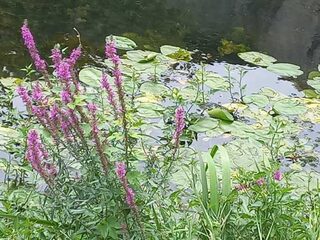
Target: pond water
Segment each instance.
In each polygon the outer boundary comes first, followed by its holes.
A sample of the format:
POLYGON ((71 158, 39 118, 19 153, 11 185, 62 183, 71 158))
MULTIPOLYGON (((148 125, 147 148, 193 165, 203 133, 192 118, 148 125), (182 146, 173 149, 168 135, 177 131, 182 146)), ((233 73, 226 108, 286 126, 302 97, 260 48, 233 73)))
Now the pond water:
MULTIPOLYGON (((222 0, 127 0, 80 0, 76 1, 66 0, 47 1, 41 0, 20 1, 16 0, 0 0, 0 77, 21 75, 20 69, 31 63, 30 58, 23 45, 20 36, 20 27, 24 19, 28 19, 31 28, 37 40, 39 49, 43 56, 48 56, 54 44, 59 43, 64 47, 74 47, 79 44, 73 27, 81 33, 81 40, 87 54, 103 54, 105 36, 110 34, 121 35, 131 38, 137 43, 139 48, 151 50, 158 52, 161 45, 167 44, 179 46, 191 50, 199 50, 210 64, 207 69, 225 76, 225 63, 244 64, 236 55, 237 51, 243 49, 264 52, 275 57, 281 62, 287 62, 299 65, 305 73, 316 68, 320 61, 320 2, 316 0, 222 0)), ((243 83, 247 85, 247 94, 257 92, 263 87, 271 87, 284 94, 302 96, 298 90, 305 88, 305 75, 291 81, 279 80, 279 76, 268 71, 263 68, 252 68, 246 76, 243 83)), ((214 142, 204 141, 194 143, 198 149, 205 150, 213 144, 228 141, 227 139, 213 139, 214 142)), ((320 128, 313 129, 309 127, 304 134, 312 138, 313 144, 317 144, 320 128)), ((228 101, 228 96, 222 94, 215 96, 214 103, 222 103, 228 101)), ((319 165, 314 168, 320 172, 319 165)))
MULTIPOLYGON (((17 71, 30 63, 30 59, 23 46, 20 38, 19 29, 24 19, 27 18, 39 44, 39 48, 44 55, 48 55, 53 45, 58 42, 65 46, 73 46, 78 43, 73 28, 77 28, 81 34, 82 41, 86 48, 87 52, 102 52, 104 41, 104 37, 109 34, 125 35, 135 40, 141 48, 156 50, 163 44, 175 45, 193 50, 198 49, 205 53, 209 53, 209 61, 224 60, 235 63, 240 61, 235 54, 226 55, 238 48, 243 48, 265 52, 275 57, 281 62, 288 62, 300 65, 305 72, 315 68, 319 62, 320 52, 320 2, 316 0, 222 0, 121 0, 117 1, 107 0, 80 0, 76 1, 66 0, 49 1, 39 0, 20 1, 16 0, 0 0, 0 76, 7 76, 12 72, 18 75, 17 71), (234 43, 221 46, 223 39, 234 43)), ((296 82, 303 88, 303 77, 296 82)))

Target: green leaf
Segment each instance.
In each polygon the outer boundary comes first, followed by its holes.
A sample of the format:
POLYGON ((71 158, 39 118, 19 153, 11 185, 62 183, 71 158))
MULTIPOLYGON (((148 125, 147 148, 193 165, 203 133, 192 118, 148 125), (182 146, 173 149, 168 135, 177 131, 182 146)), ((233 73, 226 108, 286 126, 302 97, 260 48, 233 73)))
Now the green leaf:
POLYGON ((295 78, 303 74, 303 71, 301 71, 299 66, 293 64, 285 63, 276 63, 267 67, 267 71, 268 70, 275 73, 285 77, 291 77, 295 78))
POLYGON ((234 118, 226 109, 220 108, 215 108, 210 110, 209 109, 208 113, 210 117, 226 121, 231 122, 235 121, 234 120, 234 118))
MULTIPOLYGON (((204 77, 204 84, 214 90, 225 90, 228 88, 229 84, 223 77, 218 74, 211 72, 206 72, 203 77, 204 77)), ((201 71, 197 71, 196 73, 196 77, 199 79, 201 79, 202 78, 201 73, 201 71)))
POLYGON ((79 76, 80 81, 88 85, 88 86, 95 87, 100 87, 100 82, 102 75, 102 71, 95 68, 87 67, 89 68, 85 68, 80 71, 79 76))
POLYGON ((238 56, 245 61, 251 63, 255 65, 261 66, 265 66, 266 67, 277 61, 276 59, 268 55, 262 53, 251 51, 250 52, 238 53, 238 56))
MULTIPOLYGON (((217 173, 215 164, 214 160, 215 158, 215 153, 213 156, 208 153, 204 153, 203 155, 206 160, 206 161, 208 164, 209 181, 210 185, 210 206, 213 211, 217 214, 218 213, 219 205, 219 190, 217 173)), ((212 148, 218 149, 216 145, 212 148)))
POLYGON ((11 88, 16 86, 23 81, 21 80, 23 79, 18 78, 8 77, 6 78, 0 78, 0 82, 3 86, 7 88, 11 88))
POLYGON ((227 197, 230 193, 232 189, 231 188, 231 164, 229 156, 227 151, 223 146, 219 146, 219 151, 221 159, 222 171, 222 195, 227 197))
POLYGON ((266 107, 269 103, 269 98, 264 95, 256 94, 252 94, 254 95, 246 96, 244 97, 243 100, 246 104, 252 103, 256 105, 261 108, 262 108, 266 107))
POLYGON ((110 35, 106 37, 106 42, 111 41, 111 40, 116 42, 115 43, 117 49, 126 50, 132 50, 136 48, 137 47, 136 43, 132 40, 128 38, 120 36, 119 36, 110 35))
POLYGON ((316 78, 313 80, 309 80, 308 79, 307 84, 313 88, 317 91, 320 92, 320 78, 316 78))
POLYGON ((201 181, 202 191, 202 200, 204 205, 206 206, 208 202, 208 187, 206 174, 205 165, 202 157, 200 154, 200 160, 199 158, 200 166, 201 181))
POLYGON ((145 63, 153 61, 159 53, 148 51, 136 50, 132 50, 134 51, 128 51, 126 54, 127 58, 135 62, 141 63, 145 63))
POLYGON ((311 71, 308 75, 308 79, 311 80, 316 79, 314 78, 319 78, 320 76, 320 72, 318 71, 311 71))
POLYGON ((170 88, 168 88, 162 84, 154 82, 146 82, 142 84, 140 88, 140 91, 146 93, 151 94, 155 96, 160 96, 165 94, 169 89, 170 88))
POLYGON ((205 132, 213 129, 217 127, 218 125, 218 121, 214 119, 210 118, 205 118, 198 120, 195 124, 190 126, 189 129, 190 130, 197 132, 205 132))
POLYGON ((296 115, 305 113, 307 110, 307 108, 299 102, 297 100, 290 98, 285 98, 287 99, 282 99, 276 102, 273 107, 276 113, 286 115, 296 115))
POLYGON ((191 54, 190 52, 184 49, 174 46, 166 45, 164 45, 160 47, 160 50, 162 54, 174 59, 179 60, 185 61, 189 61, 192 59, 191 54))

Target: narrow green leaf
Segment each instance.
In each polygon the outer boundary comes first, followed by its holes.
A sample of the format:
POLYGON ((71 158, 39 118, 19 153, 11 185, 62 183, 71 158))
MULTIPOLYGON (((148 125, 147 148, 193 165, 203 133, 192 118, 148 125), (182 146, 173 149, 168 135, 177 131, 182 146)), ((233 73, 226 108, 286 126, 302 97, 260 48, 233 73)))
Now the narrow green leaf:
POLYGON ((206 206, 208 201, 208 190, 207 179, 206 174, 205 165, 203 161, 203 158, 200 154, 199 162, 200 160, 200 169, 201 177, 202 193, 202 200, 204 205, 206 206))
POLYGON ((225 147, 221 146, 219 146, 222 168, 222 195, 227 197, 230 194, 231 190, 231 164, 229 156, 225 147))

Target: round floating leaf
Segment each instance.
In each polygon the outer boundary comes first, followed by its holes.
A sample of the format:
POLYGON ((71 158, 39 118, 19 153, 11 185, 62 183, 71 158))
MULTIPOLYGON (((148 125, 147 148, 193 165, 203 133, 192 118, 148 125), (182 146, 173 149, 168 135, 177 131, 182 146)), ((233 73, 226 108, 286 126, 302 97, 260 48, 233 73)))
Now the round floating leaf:
POLYGON ((165 94, 168 90, 169 89, 165 86, 159 83, 153 82, 146 82, 142 84, 140 88, 140 91, 146 93, 151 94, 155 96, 160 96, 165 94))
POLYGON ((126 50, 132 50, 136 48, 137 47, 136 43, 132 40, 128 38, 120 36, 118 36, 110 35, 106 37, 106 42, 111 41, 111 40, 115 41, 116 47, 117 49, 126 50))
POLYGON ((192 101, 195 100, 198 91, 192 87, 186 87, 182 89, 179 92, 179 93, 182 97, 184 99, 188 101, 192 101))
POLYGON ((159 53, 149 51, 135 50, 131 51, 128 51, 126 54, 128 59, 129 59, 135 62, 142 63, 146 63, 151 61, 155 59, 158 54, 159 53))
POLYGON ((254 95, 247 96, 246 95, 243 99, 246 104, 251 103, 255 104, 256 105, 261 108, 262 108, 266 107, 269 103, 269 99, 265 95, 253 94, 254 95))
POLYGON ((89 86, 94 87, 98 87, 100 86, 100 82, 102 74, 102 71, 99 70, 94 68, 85 68, 80 71, 79 76, 80 81, 88 85, 89 86))
POLYGON ((232 122, 234 121, 234 117, 225 109, 219 108, 214 108, 216 109, 211 109, 208 113, 210 117, 226 121, 231 122, 232 122))
POLYGON ((218 120, 210 118, 203 118, 198 121, 193 125, 190 126, 189 129, 196 132, 205 132, 213 129, 217 127, 218 125, 218 120))
POLYGON ((296 115, 305 113, 307 110, 307 108, 299 102, 296 100, 291 98, 288 98, 280 100, 274 104, 273 109, 274 109, 276 113, 286 115, 296 115))
POLYGON ((160 52, 165 55, 169 55, 179 51, 180 48, 175 46, 165 45, 164 45, 160 47, 160 52))
POLYGON ((245 61, 251 63, 255 65, 262 66, 268 66, 277 61, 276 59, 268 55, 262 53, 252 51, 248 52, 238 53, 238 56, 245 61))
POLYGON ((174 46, 166 45, 164 45, 160 47, 160 50, 162 54, 174 59, 178 60, 189 61, 192 59, 191 54, 190 52, 184 49, 174 46))
MULTIPOLYGON (((227 81, 221 76, 218 74, 211 72, 207 72, 204 76, 204 84, 212 89, 217 90, 225 90, 227 89, 229 85, 227 81)), ((198 71, 196 74, 196 77, 201 79, 201 72, 198 71)))
POLYGON ((308 74, 308 79, 313 80, 311 79, 319 78, 320 76, 320 72, 318 71, 313 71, 308 74))
POLYGON ((268 70, 275 73, 285 77, 291 77, 295 78, 303 74, 303 71, 301 71, 299 66, 293 64, 285 63, 276 63, 267 67, 267 71, 268 70))
POLYGON ((23 80, 18 78, 8 77, 6 78, 0 78, 0 82, 4 87, 8 88, 15 87, 15 86, 20 84, 23 80))
POLYGON ((320 78, 316 78, 313 80, 309 80, 308 79, 307 84, 313 88, 317 91, 320 92, 320 78))
POLYGON ((303 91, 303 92, 306 98, 318 98, 319 96, 319 95, 315 90, 311 89, 306 89, 304 90, 303 91))

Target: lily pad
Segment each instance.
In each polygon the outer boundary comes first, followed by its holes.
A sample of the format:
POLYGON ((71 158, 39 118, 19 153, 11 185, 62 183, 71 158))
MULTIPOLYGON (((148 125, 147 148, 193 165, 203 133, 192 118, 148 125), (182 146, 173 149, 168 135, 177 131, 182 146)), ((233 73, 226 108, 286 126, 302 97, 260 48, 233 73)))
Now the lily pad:
POLYGON ((190 130, 197 132, 205 132, 213 129, 217 127, 218 125, 218 121, 214 119, 210 118, 205 118, 198 120, 195 124, 190 126, 189 129, 190 130))
POLYGON ((80 81, 88 85, 89 86, 94 87, 98 87, 100 86, 100 82, 102 75, 102 71, 95 68, 92 68, 88 67, 90 68, 85 68, 80 71, 79 76, 80 81))
POLYGON ((229 113, 226 109, 220 108, 214 108, 216 109, 212 109, 208 111, 208 113, 210 117, 226 121, 231 122, 235 121, 234 120, 234 119, 233 115, 229 113))
POLYGON ((316 78, 313 80, 309 80, 308 79, 307 84, 313 88, 317 91, 320 92, 320 78, 316 78))
MULTIPOLYGON (((211 72, 209 72, 205 74, 204 79, 204 84, 214 90, 225 90, 227 89, 229 85, 227 81, 221 76, 218 74, 211 72)), ((197 72, 196 75, 196 77, 201 77, 201 72, 197 72)))
POLYGON ((132 40, 128 38, 120 36, 119 36, 110 35, 106 37, 106 42, 111 41, 111 40, 114 41, 117 49, 126 50, 132 50, 136 48, 137 47, 136 43, 132 40))
POLYGON ((285 77, 291 77, 295 78, 303 74, 303 71, 301 71, 299 66, 293 64, 285 63, 276 63, 267 67, 267 71, 268 70, 275 73, 285 77))
POLYGON ((251 103, 252 103, 256 105, 261 108, 262 108, 266 107, 269 103, 269 98, 264 95, 256 94, 252 94, 254 95, 247 96, 246 95, 243 99, 246 104, 251 103))
POLYGON ((162 54, 174 59, 178 60, 189 61, 192 59, 191 54, 190 52, 186 50, 175 46, 168 45, 164 45, 160 47, 160 50, 162 54))
POLYGON ((277 101, 274 105, 273 108, 274 109, 276 113, 286 115, 296 115, 305 113, 307 110, 307 108, 299 102, 297 100, 289 98, 288 98, 277 101))
POLYGON ((251 63, 255 65, 261 66, 265 66, 266 67, 273 64, 273 63, 277 61, 277 59, 273 58, 274 57, 262 53, 252 51, 248 52, 238 53, 238 56, 245 61, 251 63))
POLYGON ((134 51, 128 51, 126 54, 128 59, 129 59, 135 62, 142 63, 146 63, 154 60, 159 53, 148 51, 136 50, 132 50, 134 51))
POLYGON ((142 84, 140 88, 140 91, 146 93, 151 94, 155 96, 160 96, 165 94, 169 89, 165 86, 159 83, 153 82, 146 82, 142 84))

